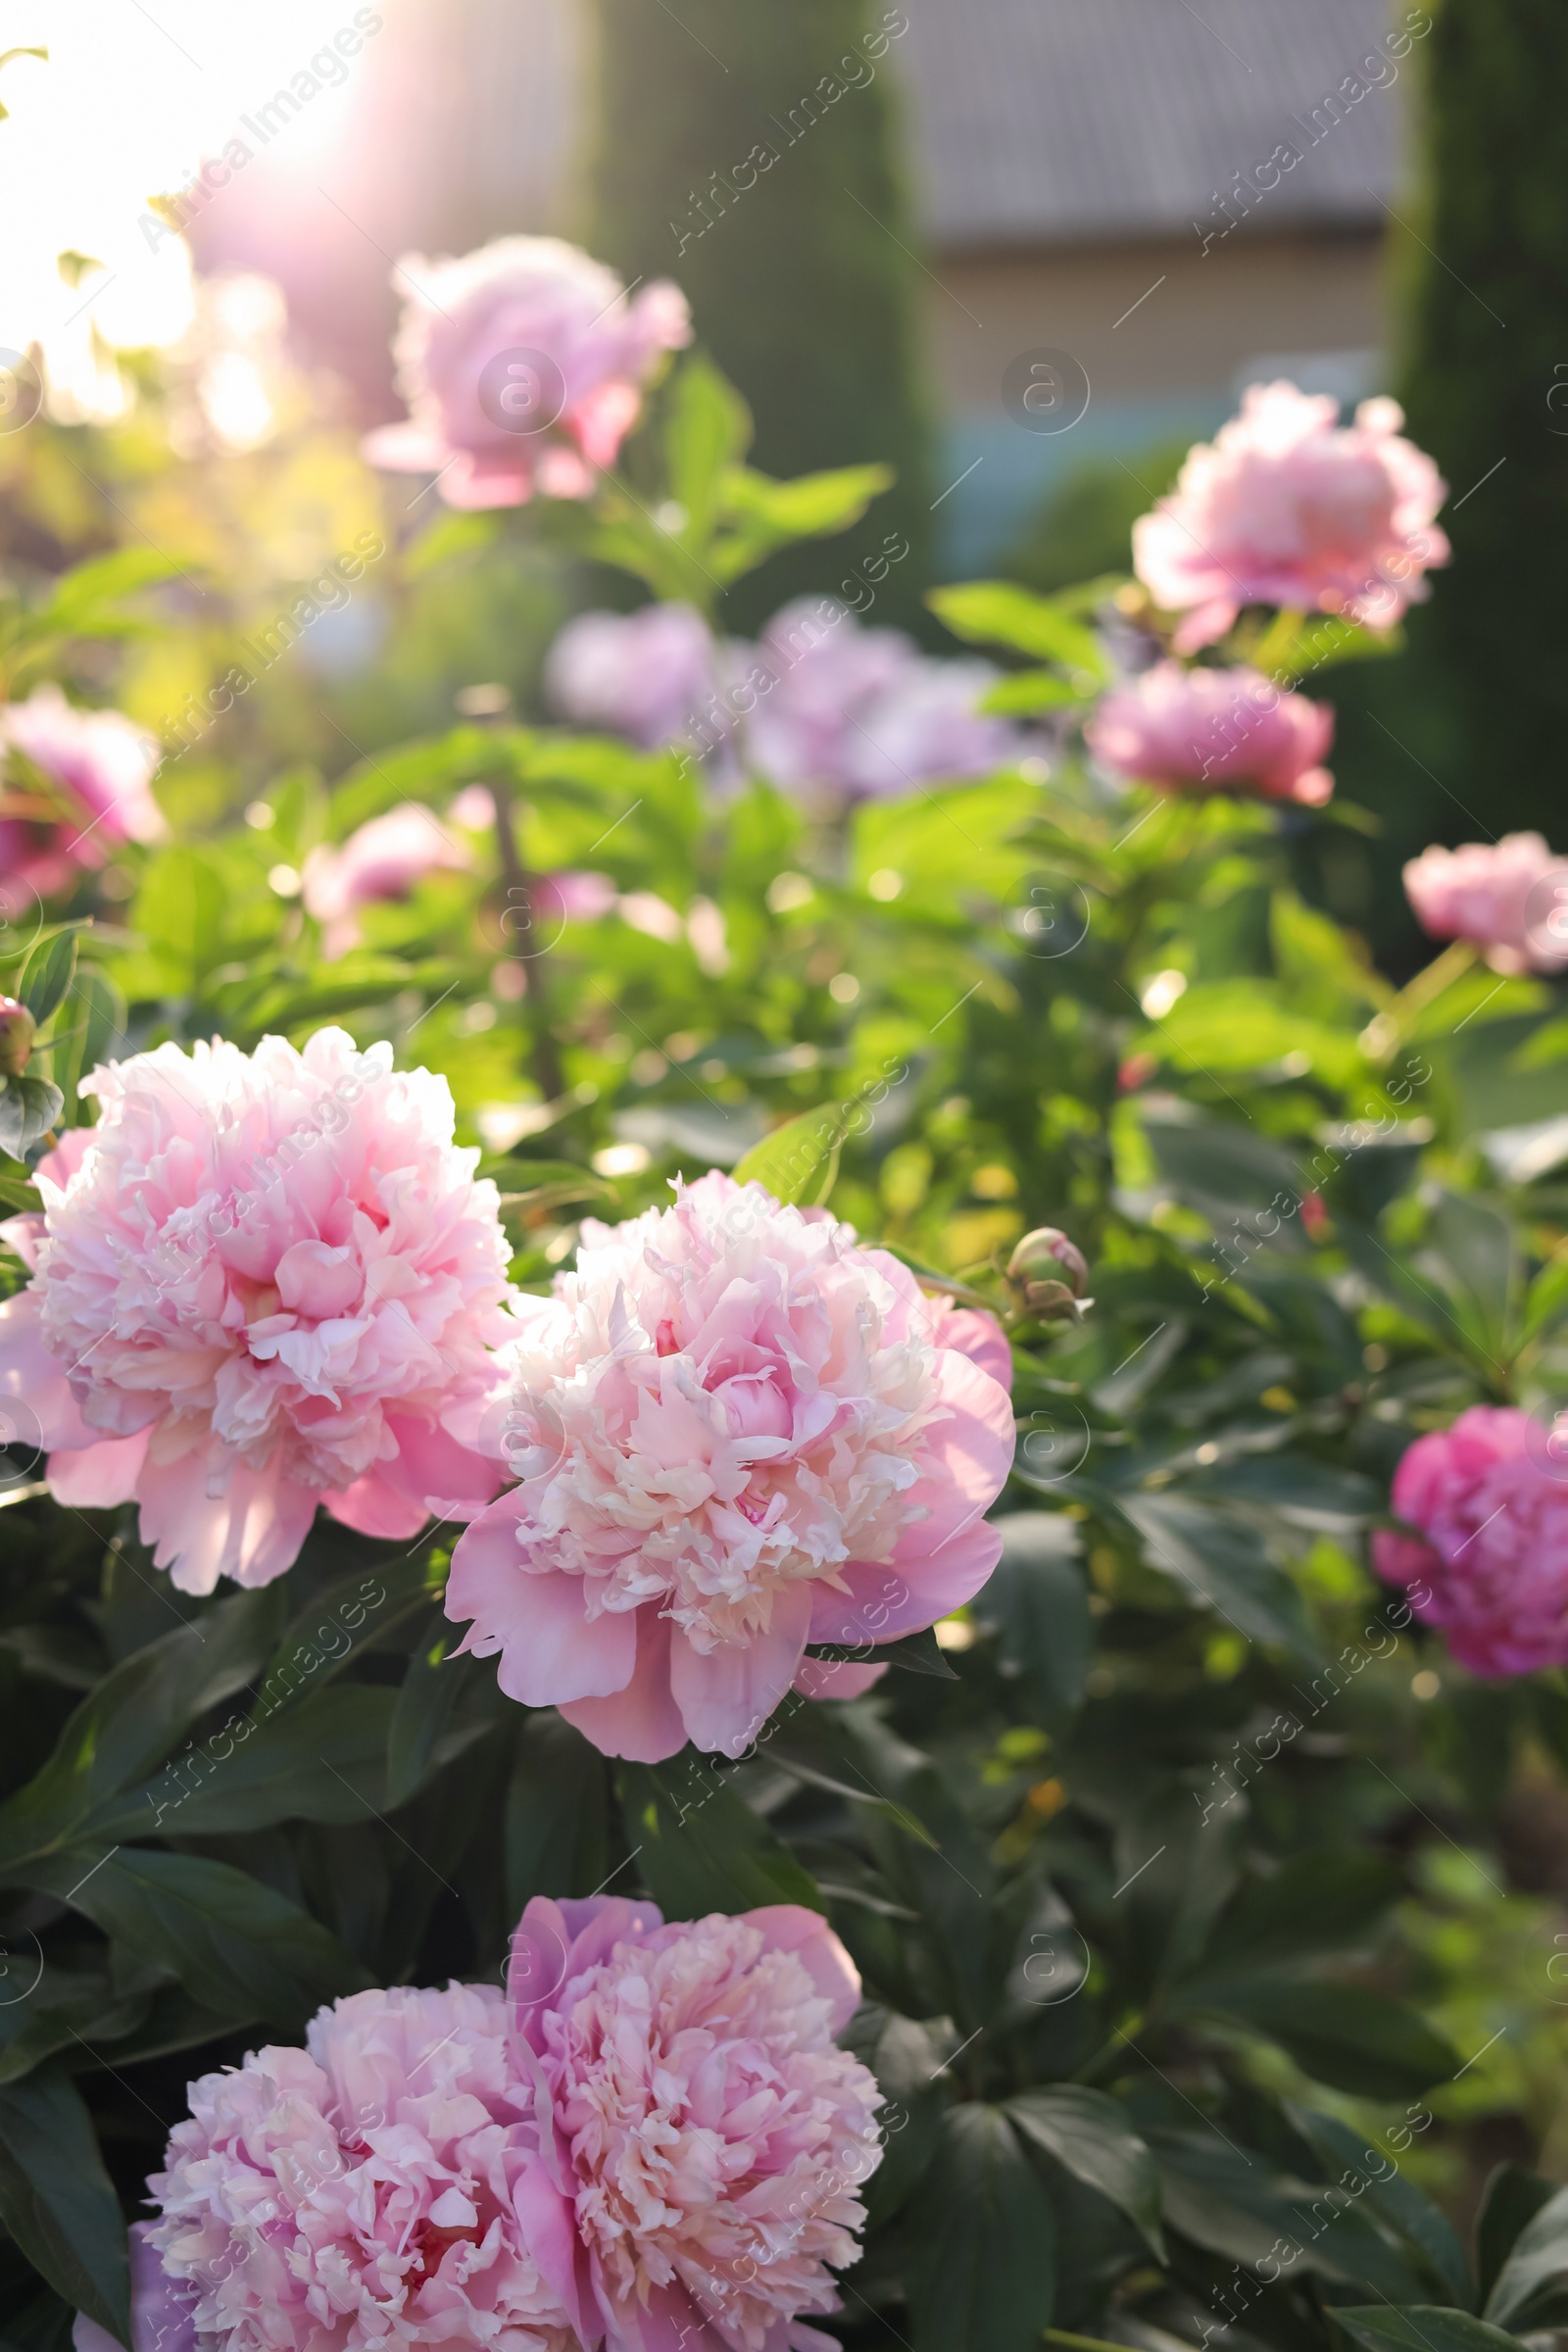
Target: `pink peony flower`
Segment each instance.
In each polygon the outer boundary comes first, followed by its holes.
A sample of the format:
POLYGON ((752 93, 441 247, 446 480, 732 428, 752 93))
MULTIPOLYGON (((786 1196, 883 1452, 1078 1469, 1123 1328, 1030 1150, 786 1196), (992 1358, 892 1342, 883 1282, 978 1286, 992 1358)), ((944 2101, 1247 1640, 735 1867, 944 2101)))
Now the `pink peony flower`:
POLYGON ((693 608, 679 604, 654 604, 624 617, 609 612, 586 612, 570 621, 556 639, 545 664, 544 683, 553 706, 571 722, 623 736, 650 752, 683 741, 701 723, 719 684, 720 653, 705 621, 693 608))
POLYGON ((163 754, 156 737, 118 711, 87 710, 69 705, 58 686, 44 683, 24 703, 0 706, 0 755, 6 755, 7 780, 0 794, 0 882, 13 882, 43 897, 63 890, 83 870, 101 868, 122 843, 158 840, 168 828, 150 787, 163 754), (36 774, 30 776, 12 754, 19 754, 36 774))
POLYGON ((1451 851, 1433 844, 1403 868, 1404 887, 1416 916, 1430 936, 1442 939, 1463 938, 1483 948, 1488 963, 1500 973, 1553 972, 1568 966, 1568 861, 1555 857, 1540 833, 1509 834, 1494 845, 1470 844, 1451 851))
POLYGON ((363 941, 358 911, 368 903, 402 900, 431 871, 469 871, 474 862, 472 851, 427 808, 409 802, 362 825, 342 845, 319 844, 309 853, 303 870, 303 898, 308 912, 323 927, 322 953, 326 959, 336 959, 363 941))
POLYGON ((1373 1537, 1373 1565, 1386 1582, 1414 1588, 1411 1606, 1423 1622, 1442 1628, 1454 1658, 1477 1675, 1496 1679, 1568 1663, 1568 1484, 1549 1474, 1549 1434, 1528 1414, 1511 1407, 1471 1406, 1447 1431, 1421 1436, 1402 1456, 1391 1491, 1394 1509, 1423 1540, 1383 1530, 1373 1537))
POLYGON ((1429 592, 1422 573, 1448 561, 1449 544, 1435 519, 1447 491, 1432 460, 1401 436, 1402 412, 1387 397, 1362 402, 1352 427, 1338 427, 1338 403, 1330 396, 1308 396, 1287 381, 1250 387, 1239 416, 1188 454, 1175 489, 1133 526, 1135 571, 1163 611, 1188 613, 1174 640, 1177 652, 1191 653, 1224 635, 1244 605, 1262 603, 1334 612, 1375 628, 1388 628, 1429 592))
POLYGON ((1166 660, 1104 698, 1084 730, 1087 744, 1101 764, 1123 779, 1189 793, 1245 788, 1269 799, 1320 806, 1332 796, 1333 777, 1321 763, 1334 735, 1333 708, 1280 688, 1252 668, 1190 668, 1166 660))
POLYGON ((531 1901, 514 1937, 509 1988, 517 2030, 554 2114, 556 2193, 586 2257, 582 2336, 621 2352, 693 2343, 739 2352, 804 2352, 832 2340, 798 2320, 839 2308, 831 2272, 857 2260, 863 2211, 856 2193, 880 2161, 876 2081, 834 2041, 858 2005, 858 1978, 840 1941, 817 1914, 790 1904, 664 1926, 655 1906, 601 1897, 579 1902, 531 1901))
POLYGON ((985 1369, 939 1337, 941 1315, 896 1258, 857 1246, 852 1227, 779 1204, 760 1187, 715 1172, 676 1189, 675 1203, 612 1228, 586 1220, 575 1273, 558 1275, 553 1299, 525 1299, 503 1442, 518 1485, 480 1516, 456 1546, 446 1604, 452 1618, 472 1620, 464 1647, 500 1656, 501 1689, 526 1705, 555 1705, 605 1752, 657 1762, 684 1743, 740 1754, 792 1683, 807 1644, 889 1640, 928 1626, 976 1592, 1000 1557, 1000 1535, 983 1518, 1006 1479, 1015 1435, 1007 1393, 985 1369))
POLYGON ((377 1537, 413 1537, 433 1510, 471 1509, 494 1494, 499 1473, 467 1441, 496 1383, 490 1344, 509 1336, 507 1251, 494 1185, 472 1179, 478 1152, 453 1149, 454 1104, 445 1081, 426 1072, 393 1073, 389 1045, 360 1053, 344 1031, 326 1028, 303 1050, 270 1037, 249 1056, 230 1044, 162 1047, 96 1072, 99 1124, 71 1132, 36 1170, 46 1207, 0 1227, 33 1273, 30 1285, 0 1306, 0 1392, 24 1400, 39 1422, 52 1493, 75 1507, 138 1502, 143 1536, 182 1591, 210 1592, 220 1573, 256 1587, 282 1573, 296 1556, 319 1501, 343 1523, 377 1537))
MULTIPOLYGON (((164 2170, 147 2184, 163 2212, 145 2232, 169 2281, 190 2298, 197 2345, 228 2352, 401 2352, 402 2347, 496 2346, 496 2352, 575 2352, 571 2314, 546 2273, 559 2249, 531 2222, 533 2204, 557 2202, 541 2153, 533 2087, 513 2059, 507 2003, 496 1986, 452 1984, 444 1991, 401 1987, 358 1993, 320 2011, 307 2030, 307 2048, 267 2046, 190 2085, 191 2115, 172 2132, 164 2170)), ((570 2292, 571 2248, 563 2267, 570 2292)))
POLYGON ((752 763, 780 788, 845 802, 897 797, 937 781, 976 777, 992 772, 1015 754, 1018 738, 1008 721, 982 713, 977 707, 999 674, 983 662, 932 662, 898 630, 863 630, 852 612, 828 599, 808 597, 783 608, 763 631, 753 678, 760 682, 746 729, 752 763))
POLYGON ((661 354, 688 344, 691 330, 686 299, 669 280, 649 283, 631 302, 615 274, 574 247, 553 238, 509 236, 456 261, 409 257, 397 267, 400 282, 413 288, 394 348, 411 417, 370 433, 364 446, 370 463, 391 469, 436 473, 445 503, 463 509, 525 504, 533 495, 579 499, 591 495, 598 474, 614 464, 622 438, 640 415, 642 385, 661 354))

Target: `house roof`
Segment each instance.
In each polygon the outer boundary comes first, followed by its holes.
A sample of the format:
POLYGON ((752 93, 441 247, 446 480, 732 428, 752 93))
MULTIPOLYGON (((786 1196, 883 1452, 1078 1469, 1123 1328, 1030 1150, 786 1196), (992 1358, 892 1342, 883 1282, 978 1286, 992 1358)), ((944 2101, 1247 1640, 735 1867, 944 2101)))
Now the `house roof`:
POLYGON ((927 236, 947 250, 1192 233, 1193 221, 1226 223, 1214 201, 1239 171, 1249 173, 1287 141, 1300 156, 1257 209, 1258 226, 1358 227, 1382 222, 1396 190, 1402 99, 1416 58, 1391 56, 1385 40, 1430 26, 1429 11, 1373 0, 903 0, 910 29, 895 45, 911 114, 912 182, 927 236), (1311 111, 1338 92, 1339 120, 1324 108, 1314 138, 1311 111))

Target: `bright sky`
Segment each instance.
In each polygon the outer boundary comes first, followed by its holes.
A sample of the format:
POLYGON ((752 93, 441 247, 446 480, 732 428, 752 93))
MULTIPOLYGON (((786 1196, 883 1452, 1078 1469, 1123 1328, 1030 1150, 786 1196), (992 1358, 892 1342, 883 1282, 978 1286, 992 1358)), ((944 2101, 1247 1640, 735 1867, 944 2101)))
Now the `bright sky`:
POLYGON ((154 194, 175 195, 236 136, 271 169, 314 175, 338 138, 366 76, 364 41, 388 2, 368 9, 351 0, 0 0, 0 47, 46 46, 49 61, 18 56, 0 72, 0 100, 10 112, 0 126, 0 347, 23 352, 35 340, 45 344, 53 404, 62 414, 114 413, 118 397, 93 349, 93 333, 122 348, 172 342, 191 316, 190 264, 181 239, 160 234, 147 203, 154 194), (320 85, 265 144, 241 124, 303 74, 320 85), (57 266, 63 251, 89 256, 105 266, 70 286, 57 266))

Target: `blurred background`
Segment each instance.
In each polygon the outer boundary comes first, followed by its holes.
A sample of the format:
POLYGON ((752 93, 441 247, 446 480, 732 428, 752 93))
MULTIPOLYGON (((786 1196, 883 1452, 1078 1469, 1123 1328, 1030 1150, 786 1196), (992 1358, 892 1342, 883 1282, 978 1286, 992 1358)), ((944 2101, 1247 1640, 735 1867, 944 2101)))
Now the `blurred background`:
MULTIPOLYGON (((48 45, 5 65, 0 343, 41 353, 55 420, 109 423, 131 404, 138 349, 172 351, 191 367, 205 430, 243 450, 279 428, 279 369, 304 370, 314 417, 352 429, 400 413, 390 354, 400 255, 460 253, 509 230, 571 236, 635 279, 673 275, 691 297, 699 335, 754 408, 758 463, 774 473, 884 458, 899 470, 883 509, 914 550, 890 589, 890 616, 939 642, 921 596, 935 581, 1003 572, 1042 588, 1127 568, 1127 529, 1252 381, 1282 375, 1347 403, 1390 391, 1447 477, 1454 559, 1397 659, 1337 673, 1339 791, 1377 826, 1331 829, 1303 884, 1338 916, 1366 930, 1395 969, 1418 956, 1396 875, 1419 847, 1535 825, 1567 847, 1557 806, 1568 677, 1561 654, 1561 555, 1568 518, 1568 136, 1561 120, 1568 12, 1547 0, 277 0, 262 11, 199 0, 77 0, 68 13, 15 0, 1 10, 8 46, 48 45), (1047 367, 1050 401, 1020 401, 1036 361, 1047 367)), ((831 550, 781 556, 731 596, 733 627, 751 629, 788 594, 827 584, 831 550)))

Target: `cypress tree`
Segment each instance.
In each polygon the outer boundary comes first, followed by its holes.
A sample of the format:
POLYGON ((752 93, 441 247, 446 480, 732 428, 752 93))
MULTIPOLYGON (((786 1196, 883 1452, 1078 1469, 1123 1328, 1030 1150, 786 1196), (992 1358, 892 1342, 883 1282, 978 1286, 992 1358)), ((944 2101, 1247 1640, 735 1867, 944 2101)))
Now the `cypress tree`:
POLYGON ((778 476, 878 459, 894 466, 898 482, 845 541, 782 553, 725 599, 725 626, 751 628, 790 594, 831 589, 845 565, 895 528, 907 536, 911 553, 884 581, 873 617, 910 622, 929 575, 931 469, 917 342, 918 269, 895 151, 894 73, 905 15, 875 0, 598 0, 589 246, 628 279, 673 276, 691 299, 697 337, 747 398, 758 427, 752 462, 778 476))
POLYGON ((1453 542, 1452 569, 1434 575, 1432 605, 1413 619, 1411 657, 1435 686, 1446 689, 1455 724, 1448 758, 1433 765, 1464 808, 1433 795, 1433 831, 1450 841, 1523 826, 1536 826, 1568 852, 1561 770, 1568 734, 1568 659, 1564 658, 1562 586, 1568 539, 1568 11, 1559 0, 1432 0, 1436 24, 1417 43, 1426 92, 1420 208, 1398 251, 1406 313, 1401 390, 1412 437, 1436 457, 1452 493, 1442 519, 1453 542))

